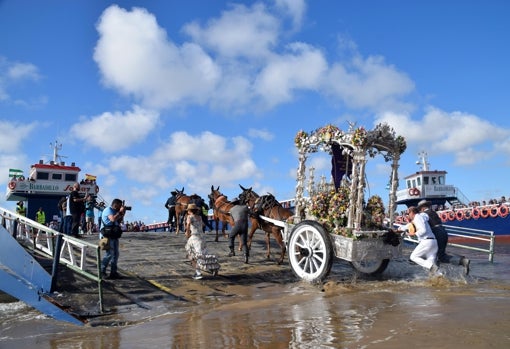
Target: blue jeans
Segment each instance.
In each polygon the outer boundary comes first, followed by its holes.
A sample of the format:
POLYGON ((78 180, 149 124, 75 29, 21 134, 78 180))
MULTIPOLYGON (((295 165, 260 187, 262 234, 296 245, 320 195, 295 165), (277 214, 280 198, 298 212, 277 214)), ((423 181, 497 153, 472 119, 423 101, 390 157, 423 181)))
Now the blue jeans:
POLYGON ((65 216, 62 221, 62 233, 67 235, 71 235, 72 221, 72 216, 65 216))
POLYGON ((110 270, 110 274, 116 274, 117 272, 117 264, 119 257, 119 239, 114 239, 110 238, 109 241, 109 247, 110 247, 106 252, 101 264, 101 271, 104 275, 109 264, 110 264, 111 269, 110 270))

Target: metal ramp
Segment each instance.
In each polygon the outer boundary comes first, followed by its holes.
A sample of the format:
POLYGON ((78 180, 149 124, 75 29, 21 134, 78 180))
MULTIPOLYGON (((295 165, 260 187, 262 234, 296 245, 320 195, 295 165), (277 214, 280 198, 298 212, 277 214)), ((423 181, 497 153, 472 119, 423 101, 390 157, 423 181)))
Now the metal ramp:
POLYGON ((4 226, 0 226, 0 290, 22 301, 43 313, 57 320, 69 322, 78 325, 84 325, 84 321, 62 309, 50 296, 52 277, 26 249, 22 246, 17 241, 4 226))

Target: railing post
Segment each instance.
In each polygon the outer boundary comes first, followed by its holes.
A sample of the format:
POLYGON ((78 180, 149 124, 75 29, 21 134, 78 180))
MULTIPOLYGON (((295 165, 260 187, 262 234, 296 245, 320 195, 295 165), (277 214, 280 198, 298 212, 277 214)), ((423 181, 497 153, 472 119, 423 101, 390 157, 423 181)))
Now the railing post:
POLYGON ((52 275, 50 292, 54 292, 58 278, 59 265, 61 248, 63 239, 62 234, 57 234, 56 244, 53 256, 52 275))

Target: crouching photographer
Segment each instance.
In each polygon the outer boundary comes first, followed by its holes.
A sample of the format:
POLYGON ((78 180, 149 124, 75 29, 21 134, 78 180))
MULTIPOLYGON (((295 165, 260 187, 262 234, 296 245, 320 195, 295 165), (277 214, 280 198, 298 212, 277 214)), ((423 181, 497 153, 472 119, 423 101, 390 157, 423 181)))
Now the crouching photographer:
POLYGON ((101 264, 101 271, 102 277, 106 277, 106 270, 110 264, 110 273, 107 279, 119 279, 121 277, 117 270, 117 265, 119 257, 119 239, 122 235, 122 231, 120 223, 122 222, 126 211, 130 209, 130 207, 126 207, 121 199, 114 199, 112 202, 110 207, 106 207, 103 211, 101 218, 103 226, 100 232, 101 242, 102 248, 106 250, 104 257, 101 264))

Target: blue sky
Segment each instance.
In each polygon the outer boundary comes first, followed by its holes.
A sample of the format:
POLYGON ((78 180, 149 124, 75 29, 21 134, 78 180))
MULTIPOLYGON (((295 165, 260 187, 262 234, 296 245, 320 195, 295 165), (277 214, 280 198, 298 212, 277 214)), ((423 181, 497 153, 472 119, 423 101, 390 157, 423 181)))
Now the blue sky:
MULTIPOLYGON (((509 196, 510 119, 508 115, 510 96, 509 1, 338 1, 334 0, 214 1, 27 1, 0 0, 0 176, 7 183, 9 168, 28 169, 33 162, 51 159, 50 143, 59 140, 66 162, 75 161, 84 172, 98 176, 102 196, 108 201, 119 196, 134 207, 127 220, 163 221, 167 214, 163 206, 171 190, 184 187, 186 192, 207 197, 212 184, 231 198, 240 194, 239 184, 263 194, 269 191, 281 200, 294 196, 297 155, 293 140, 298 130, 310 131, 330 123, 346 130, 350 121, 369 128, 385 121, 409 142, 400 165, 400 179, 417 170, 417 153, 426 149, 432 169, 447 169, 449 182, 456 184, 471 201, 509 196)), ((369 195, 379 194, 387 201, 388 166, 379 158, 368 166, 369 195)), ((310 158, 317 175, 330 176, 329 159, 319 155, 310 158)), ((1 196, 0 206, 13 209, 15 205, 1 196)))

